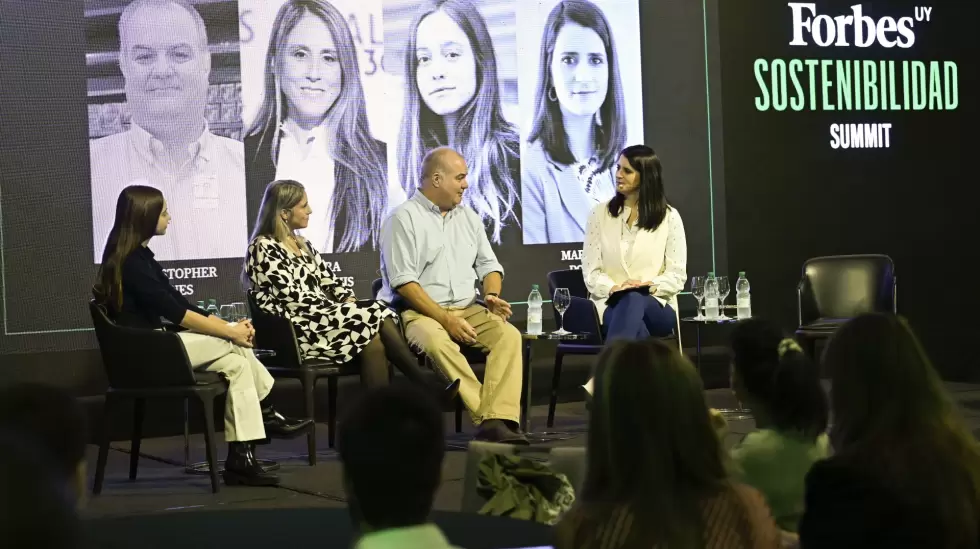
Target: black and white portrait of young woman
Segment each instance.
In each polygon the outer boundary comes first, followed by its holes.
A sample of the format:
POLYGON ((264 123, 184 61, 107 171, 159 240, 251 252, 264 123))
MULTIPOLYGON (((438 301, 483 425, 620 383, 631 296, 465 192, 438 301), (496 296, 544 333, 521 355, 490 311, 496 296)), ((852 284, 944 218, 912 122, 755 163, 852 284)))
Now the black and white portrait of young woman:
POLYGON ((583 242, 588 215, 596 205, 613 197, 615 193, 615 171, 618 154, 626 145, 643 143, 643 114, 640 61, 639 0, 532 0, 518 4, 518 37, 521 51, 528 52, 520 58, 521 89, 522 155, 523 243, 530 244, 583 242))
POLYGON ((410 196, 419 183, 422 159, 429 150, 439 146, 450 146, 462 155, 468 167, 467 188, 462 202, 481 216, 492 244, 520 244, 520 180, 518 116, 516 2, 511 0, 383 0, 386 58, 383 66, 402 96, 388 98, 391 122, 399 124, 396 153, 392 157, 391 173, 410 196))
POLYGON ((91 0, 86 2, 89 77, 88 86, 93 248, 95 262, 99 264, 114 219, 117 197, 124 188, 137 184, 156 188, 167 196, 169 210, 180 226, 154 241, 153 250, 158 261, 244 257, 247 240, 243 149, 241 139, 240 69, 238 55, 237 2, 217 0, 206 4, 184 0, 91 0))
POLYGON ((308 227, 300 232, 323 254, 377 249, 381 223, 389 210, 406 199, 399 182, 389 179, 387 149, 382 120, 385 115, 383 77, 380 65, 383 52, 380 0, 241 0, 243 95, 246 127, 244 134, 250 230, 254 225, 265 187, 274 180, 296 180, 304 185, 312 211, 308 227))

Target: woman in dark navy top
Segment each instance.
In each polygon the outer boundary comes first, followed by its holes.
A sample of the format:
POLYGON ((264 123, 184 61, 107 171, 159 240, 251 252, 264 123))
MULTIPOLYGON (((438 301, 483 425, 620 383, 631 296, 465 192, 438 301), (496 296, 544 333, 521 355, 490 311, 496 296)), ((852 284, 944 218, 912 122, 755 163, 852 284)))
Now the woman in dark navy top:
POLYGON ((126 187, 118 197, 114 224, 107 240, 95 290, 96 298, 105 305, 109 314, 118 324, 134 328, 163 329, 162 318, 187 329, 179 334, 193 367, 220 373, 229 383, 225 415, 225 437, 229 444, 224 475, 226 484, 276 485, 278 477, 263 470, 254 457, 254 442, 270 436, 289 436, 309 426, 312 420, 298 421, 285 417, 261 402, 269 393, 275 381, 251 351, 254 330, 249 321, 228 323, 192 305, 172 286, 147 245, 152 237, 165 234, 170 221, 166 203, 160 190, 139 185, 126 187))

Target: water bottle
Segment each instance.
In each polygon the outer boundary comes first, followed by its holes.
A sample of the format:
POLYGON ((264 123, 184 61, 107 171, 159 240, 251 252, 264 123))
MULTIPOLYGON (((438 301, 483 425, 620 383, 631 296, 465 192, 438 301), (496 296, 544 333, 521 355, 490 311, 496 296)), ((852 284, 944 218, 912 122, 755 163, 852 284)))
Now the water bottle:
POLYGON ((713 272, 709 272, 704 285, 705 291, 704 295, 705 311, 705 317, 709 320, 716 320, 719 316, 719 290, 718 281, 713 272))
POLYGON ((206 305, 204 301, 203 300, 199 300, 198 302, 197 300, 197 306, 200 310, 204 311, 206 307, 206 305))
POLYGON ((739 277, 736 284, 737 312, 737 318, 742 319, 751 318, 751 309, 750 286, 744 271, 739 273, 739 277))
POLYGON ((209 299, 208 304, 205 310, 209 314, 214 316, 219 319, 219 310, 216 303, 216 299, 209 299))
POLYGON ((542 323, 543 309, 543 300, 539 290, 539 286, 534 284, 528 298, 527 333, 534 335, 540 335, 543 331, 542 323))

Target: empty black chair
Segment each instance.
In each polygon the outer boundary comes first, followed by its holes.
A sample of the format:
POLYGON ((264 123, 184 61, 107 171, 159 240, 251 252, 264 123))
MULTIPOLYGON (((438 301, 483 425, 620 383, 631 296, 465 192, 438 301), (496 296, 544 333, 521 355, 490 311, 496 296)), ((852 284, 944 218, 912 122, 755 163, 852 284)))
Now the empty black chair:
POLYGON ((210 372, 194 372, 180 337, 174 332, 122 327, 110 320, 105 307, 92 300, 90 310, 109 386, 105 394, 101 440, 93 488, 94 495, 101 493, 110 442, 110 415, 126 400, 133 400, 134 406, 129 478, 136 480, 146 400, 156 398, 179 398, 185 400, 193 396, 201 405, 205 427, 206 452, 213 492, 219 492, 218 469, 215 451, 214 399, 226 391, 226 384, 219 374, 210 372))
MULTIPOLYGON (((306 416, 315 422, 315 389, 318 379, 326 377, 328 382, 328 447, 334 448, 337 417, 338 378, 342 376, 360 375, 360 366, 354 361, 338 364, 322 359, 302 359, 293 323, 284 317, 268 314, 260 309, 254 297, 254 292, 248 291, 248 300, 255 332, 255 347, 274 351, 276 355, 262 359, 267 369, 273 377, 298 379, 302 386, 306 416)), ((310 465, 316 465, 316 435, 314 423, 307 432, 308 460, 310 465)))
POLYGON ((843 255, 812 258, 804 263, 800 282, 797 288, 799 327, 795 333, 813 355, 817 341, 829 338, 838 328, 849 320, 864 313, 875 312, 897 313, 897 281, 893 260, 885 255, 843 255))

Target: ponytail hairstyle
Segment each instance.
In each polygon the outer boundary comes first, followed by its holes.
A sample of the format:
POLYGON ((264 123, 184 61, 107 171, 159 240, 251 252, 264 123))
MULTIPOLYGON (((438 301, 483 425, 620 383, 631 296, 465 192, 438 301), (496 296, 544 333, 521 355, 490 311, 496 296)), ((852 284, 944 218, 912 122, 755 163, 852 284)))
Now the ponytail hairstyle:
POLYGON ((122 267, 127 257, 140 246, 156 234, 159 219, 164 207, 164 196, 158 189, 141 185, 131 185, 122 190, 117 200, 114 222, 106 243, 93 293, 97 301, 105 305, 115 312, 121 311, 123 302, 122 287, 122 267))
POLYGON ((739 323, 733 331, 732 340, 734 375, 737 383, 753 401, 753 407, 762 407, 769 418, 774 429, 783 433, 792 433, 808 441, 814 441, 826 430, 828 422, 828 408, 827 399, 820 383, 818 371, 795 340, 784 336, 783 332, 771 322, 761 319, 751 319, 739 323))

